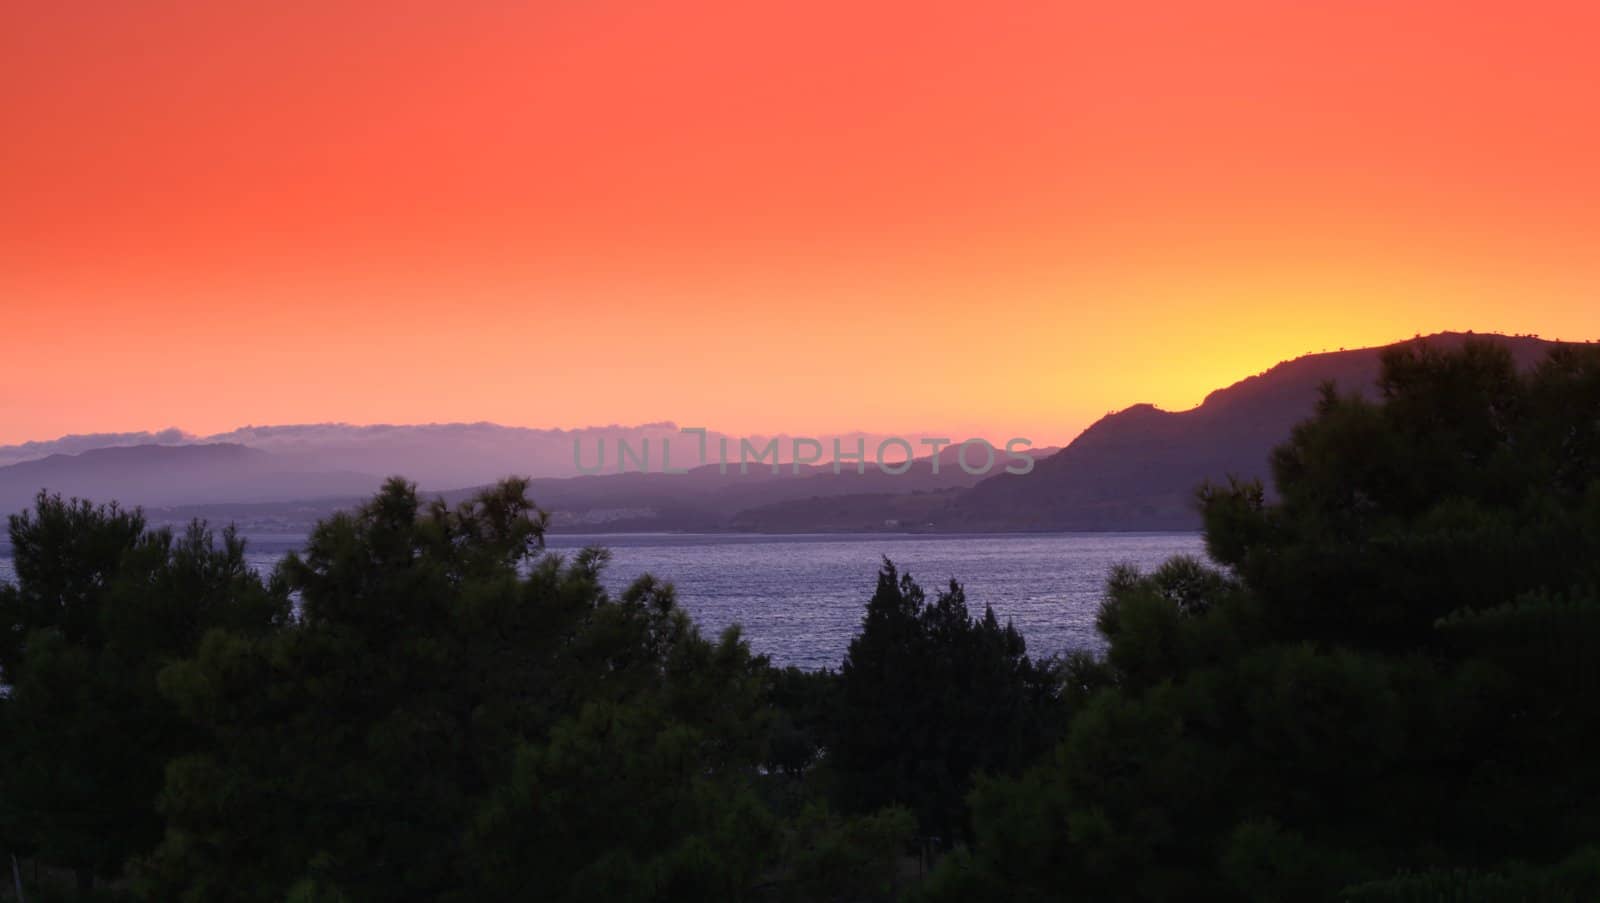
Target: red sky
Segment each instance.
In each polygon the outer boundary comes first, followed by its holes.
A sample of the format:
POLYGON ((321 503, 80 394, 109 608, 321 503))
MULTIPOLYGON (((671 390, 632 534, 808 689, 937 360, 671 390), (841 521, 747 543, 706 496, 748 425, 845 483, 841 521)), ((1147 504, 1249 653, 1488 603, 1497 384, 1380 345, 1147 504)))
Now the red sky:
POLYGON ((1143 400, 1174 409, 1288 356, 1454 328, 1600 339, 1600 8, 1593 3, 1353 2, 1064 3, 604 2, 480 3, 59 3, 19 0, 0 9, 0 442, 173 425, 205 433, 248 423, 485 420, 541 427, 672 419, 734 432, 932 429, 1061 443, 1105 411, 1143 400))

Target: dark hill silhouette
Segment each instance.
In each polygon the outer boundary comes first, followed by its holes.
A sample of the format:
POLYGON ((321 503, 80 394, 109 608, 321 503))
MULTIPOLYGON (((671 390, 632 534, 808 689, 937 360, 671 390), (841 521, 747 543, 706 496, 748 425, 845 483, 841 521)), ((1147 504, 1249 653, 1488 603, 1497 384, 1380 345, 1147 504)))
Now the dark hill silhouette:
MULTIPOLYGON (((1142 530, 1199 529, 1199 517, 1193 506, 1193 491, 1203 480, 1227 477, 1259 478, 1270 485, 1268 463, 1269 450, 1289 437, 1292 426, 1310 415, 1321 383, 1332 381, 1344 392, 1374 392, 1383 347, 1307 355, 1209 394, 1197 408, 1171 413, 1143 403, 1101 418, 1058 454, 1039 462, 1031 474, 992 476, 929 515, 937 528, 947 530, 1142 530)), ((1522 367, 1536 364, 1556 343, 1531 337, 1480 336, 1505 344, 1522 367)), ((1460 346, 1470 334, 1443 333, 1396 344, 1423 342, 1446 348, 1460 346)))

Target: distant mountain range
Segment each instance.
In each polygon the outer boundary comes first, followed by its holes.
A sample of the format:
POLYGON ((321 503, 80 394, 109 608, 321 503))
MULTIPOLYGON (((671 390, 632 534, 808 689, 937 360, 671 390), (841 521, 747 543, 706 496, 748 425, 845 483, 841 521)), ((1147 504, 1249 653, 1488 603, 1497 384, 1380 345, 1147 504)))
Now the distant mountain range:
MULTIPOLYGON (((1213 392, 1195 409, 1173 413, 1143 403, 1105 416, 1063 449, 1033 449, 1036 465, 1028 475, 1003 474, 1003 453, 991 475, 969 476, 956 462, 957 446, 942 449, 936 474, 932 458, 918 459, 908 473, 890 476, 869 465, 865 474, 818 465, 771 468, 706 465, 681 474, 627 472, 574 477, 573 440, 609 447, 608 469, 615 470, 615 443, 672 440, 676 454, 695 446, 673 423, 541 431, 484 424, 356 427, 336 424, 245 428, 217 436, 197 437, 176 431, 78 436, 1 448, 0 513, 26 508, 40 488, 97 500, 144 506, 158 522, 197 517, 262 530, 297 531, 373 492, 387 474, 399 473, 452 500, 508 474, 533 475, 530 493, 563 532, 743 530, 761 532, 911 531, 950 532, 1187 530, 1199 527, 1192 492, 1206 478, 1267 478, 1269 450, 1288 437, 1292 425, 1310 414, 1320 385, 1331 380, 1345 391, 1372 391, 1383 347, 1305 356, 1213 392)), ((1534 364, 1555 344, 1535 337, 1497 337, 1524 367, 1534 364)), ((1446 333, 1415 340, 1451 348, 1467 340, 1464 334, 1446 333)), ((852 448, 859 435, 873 448, 879 437, 859 433, 842 436, 852 448)))
POLYGON ((198 436, 172 427, 162 431, 67 436, 54 440, 0 447, 0 466, 62 454, 121 447, 227 445, 243 446, 277 456, 285 468, 300 471, 353 471, 370 474, 404 474, 428 489, 443 489, 489 482, 511 472, 547 477, 577 475, 572 446, 579 440, 591 451, 599 441, 613 448, 620 439, 634 446, 680 435, 678 425, 665 422, 631 426, 605 426, 571 430, 506 427, 491 423, 461 423, 406 425, 354 425, 334 423, 244 427, 224 433, 198 436))
POLYGON ((256 502, 281 499, 363 495, 372 492, 382 482, 377 477, 352 471, 306 468, 291 460, 238 444, 148 445, 92 449, 76 454, 57 454, 0 468, 0 512, 12 512, 28 506, 38 491, 45 489, 99 501, 117 501, 125 505, 185 505, 256 502))
MULTIPOLYGON (((384 478, 377 472, 327 466, 326 459, 279 448, 269 451, 236 443, 116 446, 45 457, 0 467, 0 514, 25 509, 40 490, 143 507, 157 521, 171 522, 200 517, 216 523, 237 522, 259 529, 300 530, 340 508, 350 507, 376 490, 384 478)), ((922 492, 972 487, 983 475, 968 475, 956 462, 957 446, 943 449, 937 474, 929 457, 914 461, 904 474, 888 474, 869 464, 864 474, 848 466, 836 474, 830 465, 784 463, 776 474, 769 465, 710 464, 671 474, 660 472, 659 445, 655 445, 655 471, 531 479, 530 493, 561 528, 595 530, 725 530, 742 510, 799 499, 881 491, 922 492)), ((463 489, 422 485, 453 501, 504 475, 526 474, 528 470, 506 469, 463 489)), ((511 456, 507 450, 466 447, 456 453, 495 461, 511 456)), ((695 445, 673 431, 679 451, 691 455, 695 445)), ((616 470, 615 444, 608 451, 608 469, 616 470)), ((1037 459, 1050 455, 1056 448, 1030 450, 1037 459)), ((1009 463, 1003 454, 996 454, 995 472, 1009 463)), ((477 461, 472 474, 498 465, 477 461)))

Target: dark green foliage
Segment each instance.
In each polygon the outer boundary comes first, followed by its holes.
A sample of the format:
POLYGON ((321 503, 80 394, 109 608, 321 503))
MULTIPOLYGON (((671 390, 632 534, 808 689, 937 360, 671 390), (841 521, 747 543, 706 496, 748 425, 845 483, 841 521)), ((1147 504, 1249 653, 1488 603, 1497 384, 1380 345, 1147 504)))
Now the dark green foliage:
POLYGON ((40 493, 34 510, 9 518, 9 532, 18 584, 0 589, 0 611, 4 627, 0 649, 0 680, 15 685, 23 667, 29 634, 39 630, 57 630, 68 643, 96 648, 103 644, 102 607, 109 585, 118 577, 123 559, 145 536, 146 526, 142 513, 122 510, 115 505, 96 507, 85 501, 40 493))
POLYGON ((744 899, 771 862, 777 826, 751 789, 741 761, 725 759, 714 734, 670 718, 661 707, 599 703, 588 705, 577 718, 559 723, 546 744, 521 750, 508 781, 480 808, 468 847, 482 886, 470 898, 503 900, 638 901, 665 899, 744 899))
POLYGON ((792 666, 771 672, 769 692, 770 713, 773 720, 768 734, 767 767, 774 772, 796 779, 805 775, 819 760, 838 685, 837 676, 829 671, 809 672, 792 666))
POLYGON ((167 762, 193 742, 196 736, 157 690, 157 672, 169 662, 193 653, 206 629, 227 628, 245 635, 260 634, 287 618, 288 602, 281 588, 269 589, 245 566, 243 545, 230 530, 218 539, 199 523, 177 538, 169 530, 149 530, 139 513, 41 494, 32 511, 10 518, 10 532, 19 584, 0 588, 0 672, 12 690, 0 709, 5 748, 0 753, 0 833, 8 850, 21 850, 77 872, 79 885, 88 888, 96 877, 115 877, 129 857, 151 849, 163 830, 155 805, 167 762))
POLYGON ((779 886, 778 898, 797 901, 891 899, 901 883, 898 868, 903 851, 910 845, 916 830, 916 818, 905 808, 891 807, 864 816, 842 817, 832 812, 825 804, 813 803, 787 825, 783 859, 787 867, 788 879, 779 886))
POLYGON ((509 758, 525 726, 551 723, 561 712, 545 700, 519 699, 509 706, 495 691, 528 676, 537 664, 514 664, 511 644, 559 641, 559 623, 578 617, 595 582, 582 561, 569 569, 542 568, 524 582, 516 570, 539 546, 543 519, 511 484, 449 511, 439 503, 422 510, 411 487, 396 481, 359 512, 320 524, 303 556, 291 556, 279 567, 278 577, 301 598, 301 619, 260 640, 220 631, 207 636, 195 658, 166 669, 161 687, 206 738, 198 751, 173 761, 163 804, 169 831, 145 878, 172 898, 277 900, 302 877, 358 899, 393 898, 403 890, 430 895, 458 883, 456 834, 474 793, 482 793, 509 758), (524 604, 531 595, 548 604, 548 609, 524 604), (506 670, 486 668, 478 653, 506 670))
MULTIPOLYGON (((243 546, 230 531, 218 542, 198 524, 180 538, 146 528, 139 514, 46 498, 12 525, 20 584, 0 587, 5 642, 0 658, 12 691, 0 699, 5 744, 0 815, 6 845, 57 874, 64 865, 82 875, 77 898, 91 899, 91 878, 131 871, 114 892, 155 900, 242 900, 359 903, 371 900, 738 900, 887 899, 915 827, 904 809, 837 817, 814 800, 813 777, 837 683, 833 675, 771 670, 733 631, 707 641, 677 606, 671 586, 644 576, 614 599, 599 584, 607 553, 589 548, 567 560, 542 554, 544 518, 513 479, 454 508, 420 501, 411 485, 395 479, 367 505, 318 525, 304 553, 285 558, 268 587, 244 565, 243 546)), ((53 899, 63 882, 49 880, 33 894, 53 899)))
POLYGON ((1343 396, 1327 386, 1314 418, 1299 426, 1273 459, 1281 502, 1269 507, 1252 487, 1207 488, 1202 491, 1209 551, 1218 561, 1235 568, 1266 605, 1271 629, 1280 636, 1399 649, 1432 643, 1434 621, 1452 611, 1505 605, 1529 591, 1600 583, 1600 433, 1600 354, 1593 349, 1561 348, 1529 375, 1517 374, 1508 351, 1488 343, 1470 343, 1455 355, 1409 346, 1386 353, 1379 402, 1343 396))
POLYGON ((735 632, 709 644, 675 605, 670 588, 646 578, 612 601, 597 583, 605 553, 588 550, 567 563, 540 555, 544 520, 513 480, 454 509, 420 505, 411 486, 395 480, 365 508, 320 525, 303 556, 288 557, 278 575, 302 599, 301 619, 258 641, 219 631, 207 637, 195 659, 167 669, 161 687, 207 735, 206 748, 173 762, 163 805, 169 832, 145 876, 153 892, 176 899, 280 899, 295 885, 357 901, 401 899, 522 899, 536 887, 549 899, 655 899, 682 885, 717 889, 719 896, 751 882, 765 850, 760 811, 746 786, 763 748, 764 661, 752 659, 735 632), (731 864, 734 839, 751 851, 743 865, 731 864))
POLYGON ((1054 670, 1027 658, 1023 638, 1008 624, 1002 627, 988 607, 980 619, 970 616, 962 587, 953 581, 930 602, 910 574, 902 575, 886 559, 860 632, 846 652, 826 731, 826 764, 841 801, 858 812, 896 804, 911 807, 925 834, 947 841, 967 832, 963 801, 975 773, 1015 770, 1048 745, 1056 706, 1054 670))
POLYGON ((1491 869, 1443 869, 1403 874, 1350 887, 1337 896, 1342 903, 1434 903, 1439 900, 1454 903, 1586 903, 1600 898, 1600 851, 1587 847, 1555 865, 1539 867, 1521 863, 1510 863, 1491 869))
POLYGON ((1547 867, 1600 838, 1600 769, 1593 757, 1600 733, 1594 702, 1600 634, 1593 588, 1600 577, 1600 353, 1563 349, 1531 373, 1519 374, 1503 349, 1471 343, 1457 355, 1407 349, 1388 355, 1377 401, 1325 391, 1315 413, 1275 455, 1276 501, 1254 484, 1209 485, 1200 491, 1209 551, 1222 570, 1180 558, 1151 574, 1113 573, 1099 625, 1110 646, 1099 664, 1077 658, 1066 669, 1073 715, 1066 739, 1051 756, 1020 776, 981 782, 970 800, 978 843, 930 881, 928 898, 1057 899, 1065 887, 1090 899, 1401 900, 1591 899, 1592 855, 1547 867))

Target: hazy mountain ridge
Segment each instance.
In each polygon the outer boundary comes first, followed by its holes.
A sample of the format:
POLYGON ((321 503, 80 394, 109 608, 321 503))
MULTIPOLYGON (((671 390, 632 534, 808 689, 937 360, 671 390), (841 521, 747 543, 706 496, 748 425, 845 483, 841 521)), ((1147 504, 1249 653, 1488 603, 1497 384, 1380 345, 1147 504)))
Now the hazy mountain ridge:
MULTIPOLYGON (((246 427, 221 435, 235 442, 203 442, 176 431, 81 436, 0 448, 0 456, 90 443, 185 436, 179 444, 139 443, 50 455, 0 468, 0 513, 24 508, 40 489, 146 507, 156 519, 240 520, 294 531, 371 493, 387 474, 402 473, 426 490, 454 500, 509 474, 535 474, 529 493, 566 530, 814 532, 876 530, 960 531, 1163 530, 1198 528, 1192 493, 1200 481, 1232 475, 1266 480, 1268 454, 1312 408, 1320 385, 1331 380, 1345 391, 1373 391, 1384 346, 1303 356, 1209 393, 1198 407, 1174 413, 1141 403, 1102 417, 1061 451, 1034 449, 1035 469, 1025 476, 1001 473, 1010 459, 998 451, 991 474, 969 475, 958 466, 959 445, 942 449, 937 474, 929 457, 918 459, 904 475, 885 474, 873 464, 871 434, 840 434, 852 448, 857 437, 868 438, 868 472, 785 462, 775 475, 769 464, 709 463, 684 474, 617 472, 617 441, 651 444, 650 469, 660 471, 660 442, 672 441, 675 467, 695 461, 698 442, 669 421, 571 430, 506 427, 490 423, 361 426, 326 424, 246 427), (606 445, 605 474, 573 476, 573 441, 582 442, 585 464, 593 467, 596 446, 606 445)), ((1505 344, 1521 366, 1532 366, 1558 343, 1530 337, 1483 336, 1505 344)), ((1446 333, 1397 344, 1425 341, 1447 349, 1466 341, 1468 334, 1446 333)), ((711 432, 707 447, 713 459, 723 434, 711 432)), ((729 436, 730 456, 737 456, 739 438, 729 436)))
MULTIPOLYGON (((182 522, 197 517, 216 523, 240 522, 258 530, 303 530, 324 516, 359 503, 383 482, 381 473, 322 469, 291 452, 266 451, 232 442, 203 445, 146 445, 97 449, 73 455, 61 454, 0 468, 0 514, 26 508, 41 489, 66 495, 143 506, 157 522, 182 522)), ((937 474, 930 458, 917 459, 903 474, 887 474, 870 462, 863 474, 850 465, 835 474, 831 465, 783 463, 775 474, 770 464, 706 464, 683 473, 631 472, 530 479, 530 495, 552 515, 558 528, 596 530, 727 530, 739 511, 796 500, 864 493, 904 493, 972 487, 984 476, 965 473, 956 459, 957 446, 941 450, 937 474)), ((469 496, 479 486, 430 490, 453 502, 469 496)), ((998 469, 1009 461, 999 452, 993 465, 998 469)), ((1032 450, 1034 456, 1046 456, 1055 449, 1032 450)))
POLYGON ((124 505, 180 505, 263 502, 288 498, 350 497, 368 494, 381 484, 379 477, 354 471, 297 469, 294 463, 263 451, 236 444, 142 445, 93 449, 73 455, 57 454, 0 468, 0 513, 25 509, 41 489, 99 501, 115 500, 124 505))
POLYGON ((330 423, 247 426, 209 436, 171 428, 162 431, 76 435, 0 447, 0 465, 15 464, 59 454, 76 454, 91 450, 116 447, 239 445, 278 455, 288 468, 300 470, 348 470, 378 474, 403 473, 426 488, 438 490, 491 481, 507 473, 529 473, 544 476, 576 475, 573 444, 581 441, 591 456, 598 441, 614 450, 617 441, 658 445, 664 438, 683 438, 676 423, 660 422, 634 426, 612 425, 568 429, 538 429, 479 422, 471 423, 387 424, 361 425, 330 423))
MULTIPOLYGON (((506 426, 489 422, 355 425, 335 423, 246 426, 223 433, 199 436, 173 427, 163 431, 75 435, 0 447, 0 467, 48 457, 111 447, 241 445, 277 455, 286 469, 300 471, 351 471, 374 475, 403 474, 425 490, 436 491, 489 483, 511 473, 551 478, 579 476, 582 472, 575 457, 575 443, 584 467, 593 472, 603 445, 604 457, 600 472, 616 471, 619 443, 626 442, 634 452, 649 444, 649 469, 661 470, 663 444, 670 441, 673 467, 688 467, 699 463, 699 438, 669 420, 629 426, 615 424, 567 429, 506 426)), ((717 460, 723 440, 736 464, 742 441, 748 440, 759 451, 776 438, 780 461, 790 462, 795 437, 788 434, 739 436, 709 429, 704 433, 708 459, 717 460)), ((887 434, 854 431, 819 435, 826 461, 830 459, 835 438, 848 450, 863 440, 870 456, 887 434)), ((913 443, 930 434, 916 433, 905 436, 913 443)))
POLYGON ((9 445, 0 445, 0 467, 46 458, 55 455, 71 455, 102 448, 158 445, 198 444, 199 438, 175 427, 163 430, 116 433, 72 434, 50 440, 30 441, 9 445))

